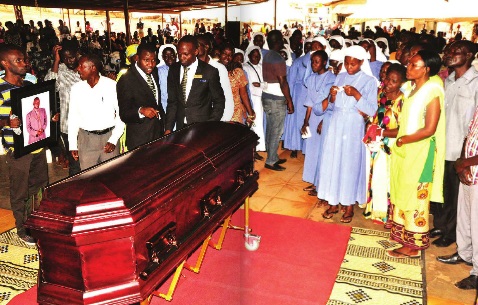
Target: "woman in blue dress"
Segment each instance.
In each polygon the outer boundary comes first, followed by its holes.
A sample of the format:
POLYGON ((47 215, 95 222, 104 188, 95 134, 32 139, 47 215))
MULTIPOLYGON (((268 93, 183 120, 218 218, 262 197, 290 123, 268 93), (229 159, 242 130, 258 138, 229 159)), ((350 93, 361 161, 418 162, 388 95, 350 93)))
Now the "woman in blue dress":
POLYGON ((334 84, 330 90, 330 97, 326 103, 332 107, 332 114, 328 131, 325 136, 321 158, 321 164, 319 174, 318 197, 328 202, 328 208, 322 215, 325 219, 329 219, 339 212, 339 203, 343 206, 345 211, 340 222, 350 223, 354 215, 353 209, 356 202, 362 204, 366 202, 366 150, 362 140, 364 135, 365 121, 369 116, 374 116, 377 110, 376 96, 377 92, 377 81, 371 74, 368 64, 366 50, 359 46, 353 46, 345 50, 345 58, 343 66, 347 73, 340 73, 337 77, 334 84))
POLYGON ((311 56, 311 65, 313 74, 308 77, 306 81, 307 92, 307 96, 304 104, 307 108, 304 123, 301 129, 301 134, 305 135, 308 127, 310 133, 305 150, 305 155, 303 175, 303 180, 311 184, 308 188, 309 194, 316 196, 316 190, 317 183, 320 153, 322 151, 320 138, 323 137, 321 132, 319 135, 318 127, 324 116, 325 111, 322 110, 322 101, 328 97, 331 87, 334 83, 336 77, 332 72, 327 70, 326 67, 328 61, 328 57, 325 51, 322 50, 314 52, 311 56), (318 114, 312 109, 316 103, 320 105, 320 110, 318 114))

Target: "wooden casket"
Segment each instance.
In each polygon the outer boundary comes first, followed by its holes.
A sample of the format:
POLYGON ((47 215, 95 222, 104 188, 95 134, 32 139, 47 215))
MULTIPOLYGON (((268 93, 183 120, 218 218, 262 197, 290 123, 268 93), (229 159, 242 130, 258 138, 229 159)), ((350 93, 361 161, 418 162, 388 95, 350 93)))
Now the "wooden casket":
POLYGON ((51 185, 46 188, 39 210, 33 212, 26 225, 37 242, 40 259, 40 268, 38 286, 38 303, 43 304, 130 304, 144 300, 209 236, 218 228, 225 219, 241 206, 245 199, 257 190, 258 173, 254 169, 254 152, 258 136, 244 125, 219 122, 206 122, 194 124, 167 136, 51 185))

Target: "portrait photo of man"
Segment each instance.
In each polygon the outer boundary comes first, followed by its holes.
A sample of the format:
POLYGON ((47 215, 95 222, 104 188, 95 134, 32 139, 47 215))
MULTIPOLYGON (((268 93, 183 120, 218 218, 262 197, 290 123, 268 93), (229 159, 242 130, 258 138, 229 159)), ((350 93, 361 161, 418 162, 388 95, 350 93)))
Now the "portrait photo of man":
MULTIPOLYGON (((45 139, 50 135, 47 131, 49 118, 46 109, 41 104, 41 99, 39 96, 35 96, 32 103, 33 105, 33 109, 27 113, 24 122, 24 131, 28 132, 24 135, 25 145, 29 145, 36 142, 45 139)), ((25 101, 23 105, 28 105, 25 101)))

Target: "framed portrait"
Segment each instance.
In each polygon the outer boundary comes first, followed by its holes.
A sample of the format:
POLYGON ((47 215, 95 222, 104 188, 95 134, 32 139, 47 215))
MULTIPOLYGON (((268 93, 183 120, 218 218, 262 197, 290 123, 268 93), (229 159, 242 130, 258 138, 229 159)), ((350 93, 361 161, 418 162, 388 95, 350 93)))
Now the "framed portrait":
POLYGON ((18 158, 27 154, 56 142, 59 135, 59 122, 53 122, 52 119, 55 114, 59 112, 56 100, 55 84, 55 80, 51 80, 44 82, 19 88, 11 91, 12 113, 17 116, 21 121, 20 132, 14 132, 14 157, 18 158))

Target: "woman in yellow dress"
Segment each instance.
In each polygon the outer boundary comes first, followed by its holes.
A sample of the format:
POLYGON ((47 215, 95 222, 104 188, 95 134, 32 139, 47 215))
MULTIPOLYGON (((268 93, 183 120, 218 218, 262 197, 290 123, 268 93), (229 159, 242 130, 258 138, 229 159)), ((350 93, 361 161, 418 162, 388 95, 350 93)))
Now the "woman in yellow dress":
POLYGON ((443 171, 445 148, 445 130, 444 91, 443 86, 429 78, 437 74, 441 66, 441 60, 436 52, 421 50, 410 59, 407 69, 407 78, 414 83, 410 91, 405 93, 405 98, 400 119, 400 124, 396 142, 392 147, 391 162, 391 213, 392 218, 391 239, 402 244, 401 248, 387 251, 388 255, 396 258, 419 257, 421 250, 428 248, 429 244, 429 201, 443 202, 443 171))

